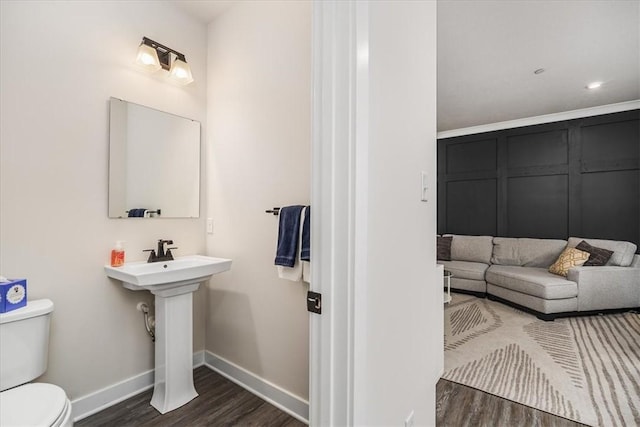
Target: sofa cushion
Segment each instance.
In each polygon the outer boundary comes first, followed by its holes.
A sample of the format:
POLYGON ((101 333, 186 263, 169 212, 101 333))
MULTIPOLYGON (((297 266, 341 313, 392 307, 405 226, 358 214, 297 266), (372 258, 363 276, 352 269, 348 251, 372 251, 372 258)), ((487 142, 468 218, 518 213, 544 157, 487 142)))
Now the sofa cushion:
POLYGON ((487 284, 487 293, 491 294, 509 301, 545 314, 569 312, 573 312, 578 310, 578 297, 555 299, 545 299, 522 293, 498 286, 487 284))
POLYGON ((446 235, 453 237, 451 247, 451 260, 478 262, 489 264, 491 260, 491 256, 493 248, 493 237, 489 236, 478 236, 456 235, 446 235))
POLYGON ((501 287, 510 289, 515 291, 545 299, 559 299, 576 297, 578 293, 578 288, 576 283, 565 278, 548 272, 546 268, 493 265, 488 268, 486 275, 487 282, 501 287))
POLYGON ((587 242, 583 240, 576 247, 576 249, 590 253, 589 259, 582 265, 587 266, 605 266, 608 261, 611 257, 614 252, 603 248, 599 248, 588 244, 587 242))
POLYGON ((543 267, 547 268, 554 263, 566 246, 567 242, 563 240, 549 239, 517 238, 495 237, 493 240, 493 251, 491 259, 491 264, 532 267, 543 267))
POLYGON ((549 267, 549 272, 566 277, 569 269, 581 266, 589 259, 590 254, 586 251, 582 251, 576 248, 570 247, 566 247, 554 264, 549 267))
POLYGON ((483 281, 485 280, 485 272, 489 266, 487 264, 467 261, 439 261, 439 263, 443 264, 445 269, 449 271, 453 274, 453 278, 483 281))
POLYGON ((609 240, 569 237, 568 246, 573 247, 577 246, 580 242, 584 240, 590 245, 610 250, 614 252, 606 265, 609 266, 623 266, 621 267, 631 266, 637 246, 630 242, 609 240))
POLYGON ((451 261, 451 248, 452 236, 437 236, 437 260, 451 261))

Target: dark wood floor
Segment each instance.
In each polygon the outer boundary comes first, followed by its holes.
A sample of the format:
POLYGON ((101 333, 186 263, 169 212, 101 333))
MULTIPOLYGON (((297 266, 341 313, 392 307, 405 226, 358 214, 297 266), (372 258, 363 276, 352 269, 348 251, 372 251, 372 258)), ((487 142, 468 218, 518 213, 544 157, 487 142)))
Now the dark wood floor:
POLYGON ((93 427, 160 426, 177 426, 181 427, 194 426, 280 426, 295 427, 306 425, 208 368, 203 366, 194 370, 194 383, 199 396, 184 406, 163 415, 150 405, 152 390, 147 391, 75 423, 75 427, 89 426, 93 427))
MULTIPOLYGON (((203 366, 194 370, 194 382, 200 396, 181 408, 162 415, 150 405, 152 390, 144 392, 76 423, 76 427, 179 426, 278 426, 297 427, 306 425, 208 368, 203 366)), ((577 427, 583 425, 458 384, 441 379, 438 383, 436 389, 437 400, 436 404, 437 414, 436 425, 443 427, 577 427)))
POLYGON ((443 427, 548 427, 576 427, 585 425, 522 405, 463 385, 440 379, 436 387, 436 425, 443 427))

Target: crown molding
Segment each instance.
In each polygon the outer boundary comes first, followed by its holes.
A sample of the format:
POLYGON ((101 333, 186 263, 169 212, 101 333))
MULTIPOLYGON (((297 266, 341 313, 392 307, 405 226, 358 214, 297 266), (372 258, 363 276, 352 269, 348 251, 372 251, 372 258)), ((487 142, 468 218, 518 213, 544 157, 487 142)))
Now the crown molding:
POLYGON ((636 109, 640 109, 640 99, 623 102, 563 112, 531 117, 475 126, 444 131, 437 133, 437 138, 441 139, 481 133, 547 123, 613 113, 632 110, 636 109))

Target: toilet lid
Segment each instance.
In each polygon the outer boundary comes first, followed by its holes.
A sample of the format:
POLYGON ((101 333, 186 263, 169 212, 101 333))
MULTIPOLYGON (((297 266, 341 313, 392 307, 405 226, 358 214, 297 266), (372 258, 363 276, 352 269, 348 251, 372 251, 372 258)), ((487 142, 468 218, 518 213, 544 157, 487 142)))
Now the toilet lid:
POLYGON ((65 408, 67 397, 64 391, 56 385, 43 383, 32 383, 13 388, 0 393, 0 407, 3 409, 0 412, 0 426, 51 426, 61 414, 65 408))

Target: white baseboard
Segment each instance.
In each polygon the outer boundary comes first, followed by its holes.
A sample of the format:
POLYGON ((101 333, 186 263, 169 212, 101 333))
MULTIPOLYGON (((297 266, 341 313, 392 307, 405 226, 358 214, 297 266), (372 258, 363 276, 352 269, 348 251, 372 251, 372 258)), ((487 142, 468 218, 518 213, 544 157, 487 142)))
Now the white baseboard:
MULTIPOLYGON (((194 368, 204 365, 218 373, 299 420, 308 424, 309 405, 307 401, 232 363, 208 351, 199 351, 193 354, 193 364, 194 368)), ((153 387, 154 383, 154 371, 153 369, 140 374, 76 399, 72 401, 72 418, 74 422, 81 420, 153 387)))
POLYGON ((75 399, 71 402, 72 406, 72 418, 74 422, 79 421, 131 397, 149 389, 154 386, 154 370, 150 370, 143 373, 109 386, 87 395, 75 399))
POLYGON ((230 380, 297 419, 308 424, 309 410, 309 402, 297 396, 229 361, 208 351, 205 351, 204 358, 204 364, 225 377, 230 380))
MULTIPOLYGON (((154 371, 153 369, 140 374, 76 399, 72 400, 72 420, 76 422, 138 394, 152 388, 154 384, 154 371)), ((204 351, 199 351, 193 354, 193 364, 194 368, 204 365, 205 360, 204 351)))

